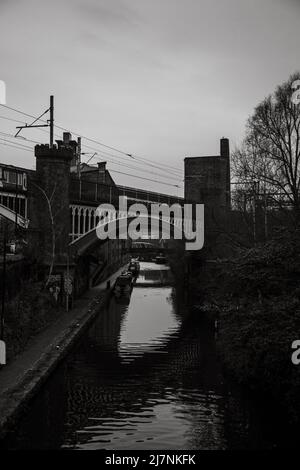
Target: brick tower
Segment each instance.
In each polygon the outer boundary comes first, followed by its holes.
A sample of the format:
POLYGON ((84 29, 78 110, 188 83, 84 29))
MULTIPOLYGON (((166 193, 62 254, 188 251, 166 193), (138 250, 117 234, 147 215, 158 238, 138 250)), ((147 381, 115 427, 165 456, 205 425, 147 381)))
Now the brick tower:
POLYGON ((191 202, 204 204, 205 216, 205 241, 204 246, 207 257, 214 257, 219 255, 222 249, 219 235, 226 230, 226 226, 228 222, 228 214, 230 210, 230 161, 229 140, 223 137, 220 141, 220 155, 185 158, 185 196, 186 202, 191 202))
POLYGON ((65 265, 67 261, 70 227, 69 196, 70 172, 70 165, 75 152, 71 145, 63 144, 59 144, 58 146, 54 145, 51 149, 48 145, 38 145, 35 147, 36 165, 36 178, 35 189, 37 200, 37 212, 36 216, 40 230, 40 259, 45 266, 49 265, 54 261, 54 266, 65 265))

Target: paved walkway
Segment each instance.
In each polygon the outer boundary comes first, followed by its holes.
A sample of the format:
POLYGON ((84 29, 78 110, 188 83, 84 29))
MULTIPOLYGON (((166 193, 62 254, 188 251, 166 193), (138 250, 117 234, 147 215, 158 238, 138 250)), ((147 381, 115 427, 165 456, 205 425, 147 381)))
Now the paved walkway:
POLYGON ((44 329, 29 341, 25 350, 10 363, 0 370, 0 436, 2 437, 14 422, 23 405, 36 393, 38 387, 42 384, 88 326, 97 315, 101 307, 105 304, 110 292, 107 288, 107 281, 110 280, 111 285, 124 268, 122 267, 101 284, 91 289, 75 303, 75 308, 63 314, 53 323, 44 329))

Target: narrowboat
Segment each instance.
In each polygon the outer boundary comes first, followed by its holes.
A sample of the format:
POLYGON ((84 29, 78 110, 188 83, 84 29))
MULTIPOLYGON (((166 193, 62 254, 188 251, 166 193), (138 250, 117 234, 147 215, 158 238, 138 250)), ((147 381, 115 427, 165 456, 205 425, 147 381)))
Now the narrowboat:
POLYGON ((130 295, 132 289, 133 283, 133 277, 131 273, 129 272, 124 272, 117 278, 114 287, 113 291, 114 293, 117 297, 125 295, 126 296, 130 295))
POLYGON ((139 273, 140 269, 140 265, 138 261, 134 260, 129 263, 128 271, 132 273, 133 276, 137 277, 139 273))

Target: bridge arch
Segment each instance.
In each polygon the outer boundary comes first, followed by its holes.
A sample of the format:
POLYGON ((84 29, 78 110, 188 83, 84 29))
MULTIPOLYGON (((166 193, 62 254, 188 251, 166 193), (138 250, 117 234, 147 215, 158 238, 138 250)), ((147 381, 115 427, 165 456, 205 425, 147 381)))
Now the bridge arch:
POLYGON ((102 244, 110 240, 117 239, 124 240, 131 239, 128 235, 128 224, 137 218, 137 225, 141 220, 147 222, 147 232, 138 232, 140 236, 133 240, 137 240, 144 235, 149 237, 156 240, 161 238, 166 239, 163 235, 169 235, 173 228, 174 234, 173 239, 184 239, 184 230, 180 221, 169 219, 163 220, 163 224, 160 226, 162 219, 158 216, 151 216, 151 214, 146 216, 142 214, 138 215, 129 215, 119 214, 119 217, 110 217, 109 220, 105 219, 101 221, 97 215, 96 220, 96 225, 88 231, 70 242, 70 247, 78 256, 82 256, 86 252, 91 249, 97 244, 102 244), (158 233, 150 233, 150 237, 149 236, 148 221, 153 219, 158 225, 158 233), (104 234, 107 235, 102 239, 98 236, 99 230, 105 228, 104 234), (116 228, 120 229, 119 222, 122 221, 126 221, 126 224, 121 224, 121 233, 116 234, 116 228), (161 229, 161 236, 160 237, 160 231, 161 229), (153 237, 152 235, 158 235, 153 237))

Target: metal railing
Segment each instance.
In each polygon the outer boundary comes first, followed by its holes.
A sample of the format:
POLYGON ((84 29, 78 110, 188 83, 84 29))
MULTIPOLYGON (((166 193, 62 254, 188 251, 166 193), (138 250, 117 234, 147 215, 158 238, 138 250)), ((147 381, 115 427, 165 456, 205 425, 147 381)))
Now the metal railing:
POLYGON ((166 203, 169 205, 176 203, 183 204, 184 200, 183 198, 161 193, 123 186, 118 186, 92 181, 82 178, 78 178, 72 177, 70 183, 70 200, 73 202, 80 202, 95 204, 105 202, 117 205, 119 196, 126 196, 129 200, 136 201, 141 201, 151 203, 166 203))

